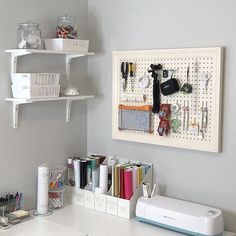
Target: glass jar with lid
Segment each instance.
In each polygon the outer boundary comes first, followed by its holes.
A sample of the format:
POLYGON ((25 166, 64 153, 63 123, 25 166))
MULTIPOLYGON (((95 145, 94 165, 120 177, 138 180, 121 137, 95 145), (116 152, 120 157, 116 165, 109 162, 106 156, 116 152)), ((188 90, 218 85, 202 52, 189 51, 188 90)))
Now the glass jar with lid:
POLYGON ((59 38, 72 39, 76 39, 77 37, 77 24, 76 17, 74 16, 69 16, 65 15, 67 16, 59 16, 57 22, 56 37, 59 38))
POLYGON ((41 31, 39 27, 39 24, 33 23, 20 23, 18 28, 17 37, 17 48, 22 49, 41 49, 41 31))

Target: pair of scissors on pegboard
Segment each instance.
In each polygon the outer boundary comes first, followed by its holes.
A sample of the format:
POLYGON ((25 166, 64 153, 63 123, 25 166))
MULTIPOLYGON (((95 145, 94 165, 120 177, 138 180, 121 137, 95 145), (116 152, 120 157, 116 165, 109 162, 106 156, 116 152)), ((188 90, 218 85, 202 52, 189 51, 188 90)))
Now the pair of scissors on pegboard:
POLYGON ((128 74, 129 70, 129 63, 127 62, 122 62, 121 65, 122 83, 122 88, 124 93, 125 92, 127 87, 128 74))

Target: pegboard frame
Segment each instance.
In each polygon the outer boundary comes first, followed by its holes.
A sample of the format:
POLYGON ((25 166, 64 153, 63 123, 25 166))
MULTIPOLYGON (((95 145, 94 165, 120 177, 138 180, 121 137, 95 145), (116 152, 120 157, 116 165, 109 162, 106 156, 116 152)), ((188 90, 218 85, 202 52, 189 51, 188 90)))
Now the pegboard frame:
POLYGON ((209 48, 196 48, 174 49, 148 50, 126 51, 113 51, 112 56, 113 61, 112 64, 112 75, 113 79, 112 88, 113 99, 112 104, 112 138, 115 139, 129 141, 152 144, 173 147, 183 148, 204 151, 213 152, 217 153, 222 151, 221 142, 221 125, 222 121, 221 117, 222 109, 222 88, 223 66, 223 47, 211 47, 209 48), (137 132, 130 133, 128 132, 123 132, 118 129, 118 109, 120 98, 120 61, 124 58, 129 61, 140 58, 165 58, 177 56, 185 57, 190 55, 193 57, 206 56, 211 56, 214 58, 215 68, 215 72, 214 100, 213 104, 214 108, 214 113, 212 113, 213 124, 215 128, 214 127, 213 141, 209 142, 202 142, 201 140, 192 142, 191 140, 178 140, 151 134, 145 134, 137 132))

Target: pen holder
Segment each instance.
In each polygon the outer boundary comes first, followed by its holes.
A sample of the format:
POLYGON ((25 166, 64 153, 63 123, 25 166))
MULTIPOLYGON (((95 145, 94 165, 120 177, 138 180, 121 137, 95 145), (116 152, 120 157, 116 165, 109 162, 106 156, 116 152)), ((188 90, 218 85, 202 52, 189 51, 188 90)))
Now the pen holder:
POLYGON ((49 179, 49 189, 48 193, 49 203, 49 208, 52 209, 56 209, 61 208, 63 207, 64 197, 64 191, 65 175, 66 167, 64 166, 58 166, 50 170, 49 179))
POLYGON ((49 190, 48 196, 49 198, 49 208, 52 209, 56 209, 61 208, 63 207, 64 197, 64 189, 62 190, 49 190))

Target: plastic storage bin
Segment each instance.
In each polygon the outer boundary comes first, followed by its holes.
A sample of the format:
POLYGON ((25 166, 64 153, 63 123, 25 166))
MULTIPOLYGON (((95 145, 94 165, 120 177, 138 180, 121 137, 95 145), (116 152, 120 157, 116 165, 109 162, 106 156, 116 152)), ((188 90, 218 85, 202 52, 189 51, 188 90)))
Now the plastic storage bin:
POLYGON ((22 86, 58 86, 59 84, 60 74, 58 73, 12 73, 11 76, 12 81, 13 85, 22 86))

